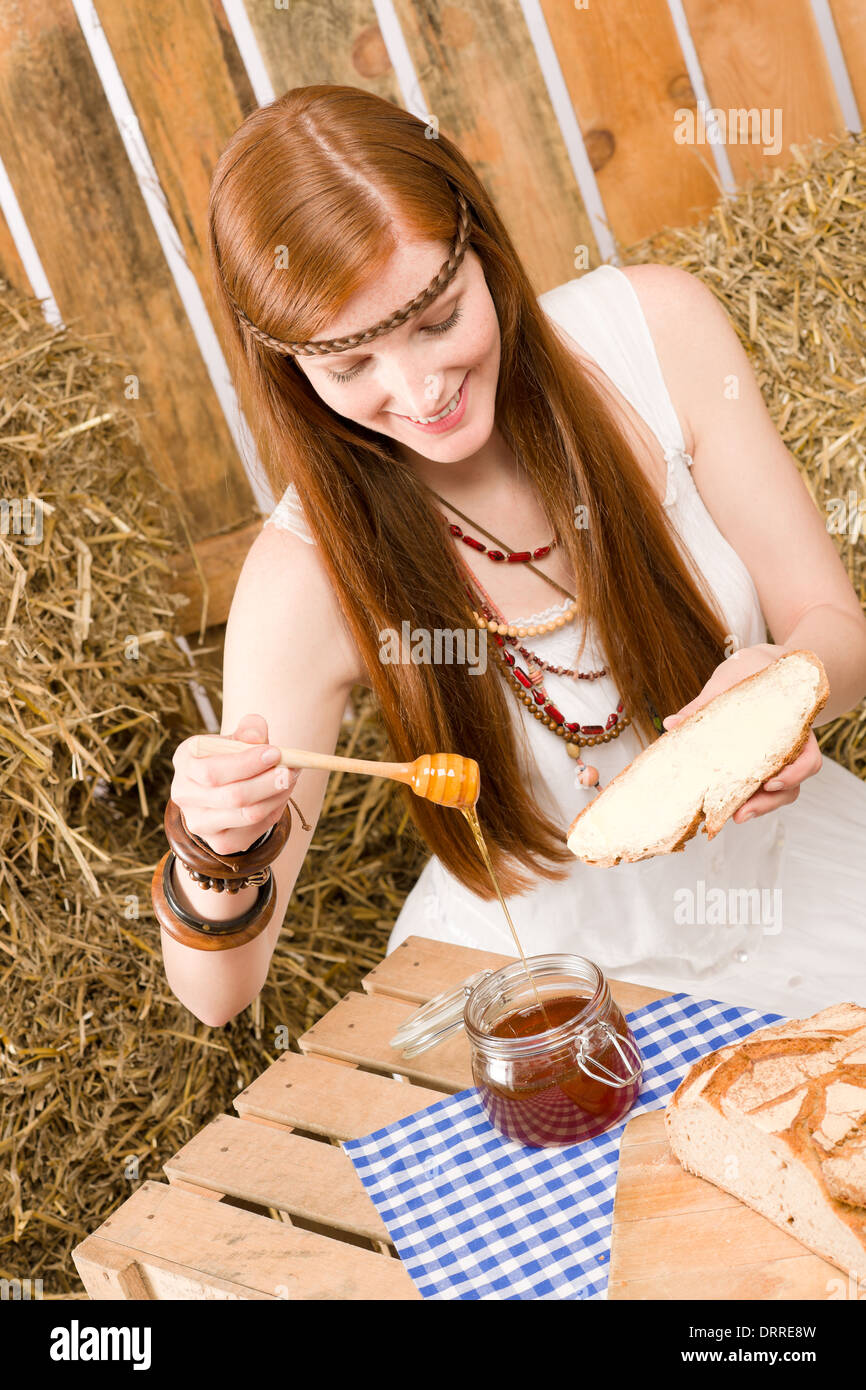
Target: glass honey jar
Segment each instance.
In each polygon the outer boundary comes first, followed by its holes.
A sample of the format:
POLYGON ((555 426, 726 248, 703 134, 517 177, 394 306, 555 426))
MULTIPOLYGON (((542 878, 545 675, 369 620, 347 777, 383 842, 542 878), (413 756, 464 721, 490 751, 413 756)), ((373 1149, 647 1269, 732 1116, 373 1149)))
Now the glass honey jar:
POLYGON ((642 1058, 626 1019, 612 997, 605 975, 592 961, 574 954, 551 954, 528 957, 526 969, 520 960, 495 971, 483 971, 469 978, 458 989, 442 994, 414 1012, 390 1042, 407 1056, 416 1055, 463 1028, 469 1041, 473 1079, 489 1122, 506 1137, 532 1147, 560 1147, 581 1142, 614 1127, 625 1118, 641 1091, 642 1058))

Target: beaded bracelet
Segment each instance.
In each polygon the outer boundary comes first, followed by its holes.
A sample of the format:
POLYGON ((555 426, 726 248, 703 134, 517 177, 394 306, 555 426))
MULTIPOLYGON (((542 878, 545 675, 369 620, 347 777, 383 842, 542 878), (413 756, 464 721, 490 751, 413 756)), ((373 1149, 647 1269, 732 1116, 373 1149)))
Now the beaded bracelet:
POLYGON ((291 824, 290 812, 287 805, 280 819, 244 851, 220 855, 187 828, 181 808, 170 799, 165 807, 164 826, 169 845, 175 856, 191 876, 201 887, 219 892, 227 891, 232 895, 247 886, 262 886, 265 881, 263 871, 280 853, 289 836, 291 824))

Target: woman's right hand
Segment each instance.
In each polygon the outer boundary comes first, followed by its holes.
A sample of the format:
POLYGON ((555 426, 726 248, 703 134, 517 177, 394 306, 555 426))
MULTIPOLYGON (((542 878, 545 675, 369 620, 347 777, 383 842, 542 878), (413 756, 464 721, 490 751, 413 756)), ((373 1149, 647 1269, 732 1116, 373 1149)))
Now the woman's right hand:
POLYGON ((192 737, 178 746, 173 757, 175 772, 169 796, 180 809, 188 829, 201 838, 218 854, 229 855, 243 852, 279 820, 296 785, 301 769, 274 766, 279 760, 279 750, 268 744, 267 722, 258 714, 246 714, 241 719, 231 738, 257 745, 246 750, 195 758, 191 751, 192 737), (262 762, 263 750, 269 750, 272 756, 269 762, 262 762))

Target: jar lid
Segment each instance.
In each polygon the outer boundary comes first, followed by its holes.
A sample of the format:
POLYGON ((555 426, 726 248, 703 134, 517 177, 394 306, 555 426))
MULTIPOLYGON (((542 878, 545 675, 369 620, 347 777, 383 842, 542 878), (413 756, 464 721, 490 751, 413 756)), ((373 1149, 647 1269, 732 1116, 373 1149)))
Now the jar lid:
POLYGON ((488 969, 476 973, 466 979, 457 988, 440 993, 418 1009, 407 1019, 390 1040, 391 1047, 402 1051, 405 1057, 412 1057, 434 1046, 460 1031, 463 1026, 466 1000, 476 986, 495 972, 488 969))

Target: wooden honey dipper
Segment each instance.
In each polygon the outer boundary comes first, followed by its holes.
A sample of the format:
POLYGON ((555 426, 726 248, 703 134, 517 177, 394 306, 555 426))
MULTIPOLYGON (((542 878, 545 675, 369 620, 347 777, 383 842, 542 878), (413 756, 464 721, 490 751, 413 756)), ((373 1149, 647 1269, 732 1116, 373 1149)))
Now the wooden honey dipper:
MULTIPOLYGON (((457 809, 476 805, 480 791, 480 770, 476 760, 453 753, 423 754, 410 763, 394 763, 350 758, 275 745, 282 755, 276 766, 355 772, 392 779, 410 786, 416 794, 437 804, 457 809)), ((197 735, 191 739, 191 751, 194 758, 246 750, 254 744, 217 735, 197 735)))

